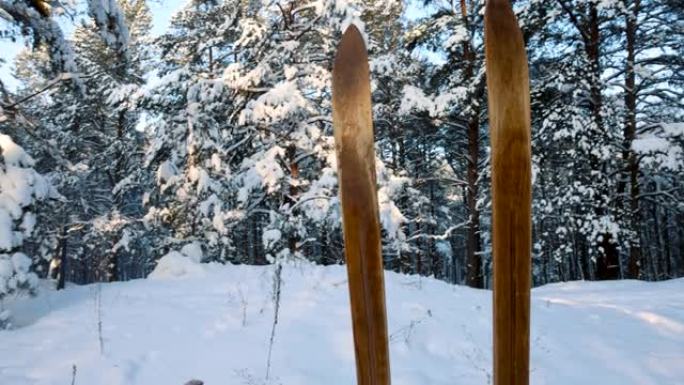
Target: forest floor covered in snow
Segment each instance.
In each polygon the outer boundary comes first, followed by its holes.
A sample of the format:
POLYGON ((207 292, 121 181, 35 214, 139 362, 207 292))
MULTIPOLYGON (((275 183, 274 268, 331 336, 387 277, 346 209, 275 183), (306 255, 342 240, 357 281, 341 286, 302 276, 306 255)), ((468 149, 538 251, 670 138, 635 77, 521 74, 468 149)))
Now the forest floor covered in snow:
MULTIPOLYGON (((347 385, 356 383, 345 266, 320 267, 307 264, 283 267, 279 317, 273 341, 269 375, 266 379, 267 360, 274 313, 273 288, 275 267, 201 265, 172 263, 154 272, 152 278, 119 283, 69 287, 63 291, 42 290, 35 298, 14 301, 4 304, 14 315, 13 330, 0 331, 0 385, 182 385, 191 379, 202 379, 206 385, 253 384, 312 385, 316 384, 347 385)), ((684 279, 656 283, 631 281, 611 282, 575 282, 550 285, 532 290, 531 382, 535 385, 574 385, 583 384, 620 385, 684 385, 684 279)), ((491 383, 491 292, 450 285, 437 280, 387 273, 386 280, 393 385, 482 385, 491 383)))

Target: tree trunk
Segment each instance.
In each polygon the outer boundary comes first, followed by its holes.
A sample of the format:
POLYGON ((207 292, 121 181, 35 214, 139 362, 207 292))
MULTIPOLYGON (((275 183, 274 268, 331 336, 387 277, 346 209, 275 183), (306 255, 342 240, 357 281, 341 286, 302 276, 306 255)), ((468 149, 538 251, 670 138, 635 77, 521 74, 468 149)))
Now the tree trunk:
MULTIPOLYGON (((482 288, 483 286, 480 230, 480 215, 477 205, 479 188, 478 184, 479 174, 479 129, 480 125, 479 112, 479 103, 473 103, 468 122, 467 134, 468 142, 467 175, 467 185, 466 197, 468 208, 469 221, 467 231, 467 257, 467 285, 476 288, 482 288)), ((466 64, 464 75, 464 83, 471 84, 474 76, 475 55, 469 40, 465 40, 462 44, 464 57, 466 64)), ((466 0, 460 0, 461 14, 465 29, 469 30, 466 0)), ((479 93, 475 92, 472 96, 474 102, 479 102, 479 93)))
POLYGON ((107 266, 107 282, 114 282, 119 281, 119 260, 117 252, 112 251, 110 255, 109 260, 107 266))
MULTIPOLYGON (((655 251, 647 261, 647 266, 643 267, 650 269, 650 274, 644 279, 651 280, 657 280, 658 275, 657 264, 654 262, 660 259, 663 253, 664 243, 660 221, 659 208, 658 204, 654 201, 651 206, 652 210, 652 214, 654 222, 653 227, 654 233, 655 251)), ((653 183, 655 193, 656 192, 660 192, 660 186, 658 181, 656 179, 653 183)))
POLYGON ((628 278, 638 279, 641 256, 641 246, 639 230, 640 217, 638 195, 639 197, 639 167, 637 154, 632 149, 632 143, 636 135, 636 110, 637 96, 634 66, 635 60, 635 44, 637 25, 637 19, 641 0, 634 0, 626 15, 626 44, 627 55, 626 62, 625 95, 626 118, 624 130, 623 157, 628 175, 630 187, 629 204, 629 211, 628 215, 631 233, 629 247, 628 278))
MULTIPOLYGON (((296 205, 299 192, 297 181, 300 175, 299 166, 296 157, 296 146, 292 144, 286 149, 286 155, 290 171, 290 179, 289 196, 284 198, 292 205, 296 205)), ((289 230, 288 239, 288 248, 291 256, 294 256, 298 251, 299 238, 294 229, 289 230)), ((297 213, 293 213, 294 217, 298 215, 297 213)))
POLYGON ((67 257, 67 233, 66 226, 63 226, 62 229, 59 243, 60 245, 60 256, 59 275, 57 285, 57 290, 61 290, 65 288, 66 263, 67 257))
POLYGON ((670 273, 671 270, 669 262, 671 257, 671 245, 670 222, 667 210, 663 210, 662 219, 665 225, 665 230, 664 245, 665 251, 662 258, 660 262, 661 263, 660 270, 662 273, 660 279, 668 279, 673 277, 670 273))
MULTIPOLYGON (((602 112, 602 98, 600 78, 601 74, 600 61, 600 35, 598 11, 595 3, 589 1, 588 22, 587 29, 588 39, 585 45, 585 49, 590 66, 590 106, 596 138, 606 135, 605 134, 602 112)), ((612 233, 604 232, 595 246, 598 250, 596 278, 600 280, 611 280, 620 278, 619 255, 612 233)), ((600 219, 609 213, 609 202, 604 198, 608 195, 607 186, 599 186, 600 193, 595 204, 595 213, 600 219)), ((605 170, 607 164, 595 155, 590 155, 592 170, 605 170)))

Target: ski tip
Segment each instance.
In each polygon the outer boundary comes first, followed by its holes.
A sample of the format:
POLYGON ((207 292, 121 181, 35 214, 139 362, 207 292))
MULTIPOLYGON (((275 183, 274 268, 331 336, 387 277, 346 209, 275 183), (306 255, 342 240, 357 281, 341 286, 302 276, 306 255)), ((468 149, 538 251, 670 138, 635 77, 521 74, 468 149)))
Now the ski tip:
POLYGON ((487 0, 485 6, 485 8, 492 8, 497 7, 512 8, 511 2, 508 0, 487 0))
POLYGON ((354 35, 354 38, 358 38, 362 40, 363 40, 363 38, 360 31, 356 25, 352 23, 345 30, 343 34, 342 39, 343 40, 351 38, 350 36, 354 35))
POLYGON ((487 0, 485 6, 485 18, 491 20, 495 23, 505 23, 509 19, 513 18, 515 21, 515 15, 513 11, 511 2, 508 0, 487 0))
POLYGON ((337 48, 337 52, 334 63, 334 68, 348 67, 352 68, 356 67, 351 62, 367 62, 367 52, 365 42, 359 29, 352 23, 344 32, 337 48))
POLYGON ((510 57, 517 58, 519 57, 526 61, 526 56, 522 32, 514 12, 508 0, 487 0, 485 8, 484 22, 485 58, 491 58, 487 61, 495 61, 493 55, 499 54, 499 63, 507 68, 510 64, 510 57))
POLYGON ((338 45, 338 54, 343 51, 353 52, 357 54, 362 53, 365 57, 367 53, 364 39, 359 29, 352 23, 344 32, 340 41, 338 45))

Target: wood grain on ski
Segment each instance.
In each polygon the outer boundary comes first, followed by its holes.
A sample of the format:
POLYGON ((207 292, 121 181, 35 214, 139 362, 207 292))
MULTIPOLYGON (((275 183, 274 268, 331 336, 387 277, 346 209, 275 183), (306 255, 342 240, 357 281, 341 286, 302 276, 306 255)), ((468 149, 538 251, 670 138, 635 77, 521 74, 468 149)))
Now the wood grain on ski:
POLYGON ((338 164, 339 189, 343 215, 343 228, 350 294, 357 372, 358 385, 388 385, 390 381, 388 343, 380 227, 376 186, 374 142, 371 107, 369 68, 366 48, 360 32, 352 25, 345 32, 339 44, 333 68, 332 97, 333 117, 338 164))
POLYGON ((494 385, 527 385, 529 381, 529 346, 531 259, 531 164, 529 79, 527 59, 522 34, 508 0, 487 0, 485 12, 485 45, 491 145, 492 189, 492 226, 494 279, 493 283, 494 385))

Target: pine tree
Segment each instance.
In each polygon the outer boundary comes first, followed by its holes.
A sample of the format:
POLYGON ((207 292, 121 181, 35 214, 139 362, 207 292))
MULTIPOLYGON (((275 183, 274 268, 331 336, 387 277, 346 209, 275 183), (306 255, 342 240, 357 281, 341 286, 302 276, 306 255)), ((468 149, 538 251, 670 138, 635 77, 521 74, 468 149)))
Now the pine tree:
POLYGON ((238 260, 230 236, 231 222, 242 215, 230 205, 236 198, 230 195, 227 188, 231 175, 231 169, 240 161, 242 146, 249 144, 249 135, 234 126, 235 105, 222 81, 220 66, 234 59, 233 45, 237 37, 236 29, 246 2, 193 1, 173 16, 169 32, 156 41, 163 58, 159 71, 160 83, 142 96, 141 105, 149 116, 145 129, 150 135, 146 153, 145 166, 156 170, 156 182, 146 193, 146 222, 160 255, 172 248, 190 242, 201 242, 213 258, 219 260, 238 260))
MULTIPOLYGON (((466 224, 465 245, 466 251, 462 261, 465 268, 465 282, 471 287, 484 287, 486 269, 483 260, 484 249, 480 215, 485 203, 486 187, 483 182, 487 166, 482 143, 485 132, 483 122, 485 102, 484 95, 484 53, 482 43, 482 2, 464 0, 453 6, 448 2, 430 1, 435 11, 412 28, 412 45, 431 49, 444 56, 444 62, 437 65, 435 69, 427 74, 429 80, 425 86, 434 96, 435 104, 444 111, 436 123, 439 137, 438 150, 451 155, 445 157, 449 167, 458 175, 453 181, 462 192, 464 205, 458 209, 466 224)), ((460 201, 451 205, 461 205, 460 201)))
MULTIPOLYGON (((41 207, 41 201, 56 196, 48 181, 33 168, 34 160, 6 134, 0 134, 0 303, 7 295, 27 292, 32 293, 36 288, 38 281, 37 275, 31 271, 32 260, 25 253, 23 246, 25 240, 32 235, 36 222, 36 213, 41 207)), ((9 314, 0 308, 0 329, 9 325, 9 314)))
MULTIPOLYGON (((142 190, 135 185, 146 177, 141 166, 142 137, 135 127, 138 116, 133 110, 135 94, 142 82, 142 73, 149 56, 145 47, 145 36, 150 27, 150 16, 144 1, 121 1, 114 14, 117 25, 126 27, 106 31, 108 38, 104 39, 99 28, 105 28, 101 22, 86 23, 76 29, 73 42, 76 61, 83 72, 78 78, 82 88, 75 88, 67 82, 57 83, 38 96, 30 99, 22 107, 27 116, 31 117, 35 131, 31 146, 38 161, 37 168, 50 172, 55 185, 66 200, 55 204, 50 211, 45 213, 39 229, 41 242, 34 246, 39 253, 60 260, 63 265, 68 254, 71 263, 80 260, 80 264, 71 266, 68 271, 72 279, 87 281, 95 279, 117 280, 121 270, 117 255, 128 248, 131 236, 142 229, 138 220, 142 215, 141 200, 142 190), (124 239, 126 247, 115 247, 124 239)), ((21 94, 30 94, 50 83, 51 67, 44 62, 49 56, 41 49, 18 56, 16 74, 25 84, 21 94)), ((139 255, 145 255, 145 245, 139 244, 139 255)), ((98 7, 98 3, 92 3, 90 7, 98 7)))
POLYGON ((159 186, 150 194, 154 201, 148 216, 163 224, 170 244, 203 239, 216 258, 262 264, 277 257, 299 257, 318 253, 340 238, 330 240, 329 227, 339 228, 339 215, 335 195, 336 184, 330 127, 329 78, 334 36, 348 20, 359 20, 361 6, 355 4, 341 10, 332 3, 299 2, 272 5, 255 2, 194 2, 176 15, 173 22, 174 33, 163 36, 158 43, 163 51, 180 53, 168 56, 159 93, 150 94, 148 108, 164 110, 164 117, 155 127, 155 137, 148 160, 158 165, 159 186))

